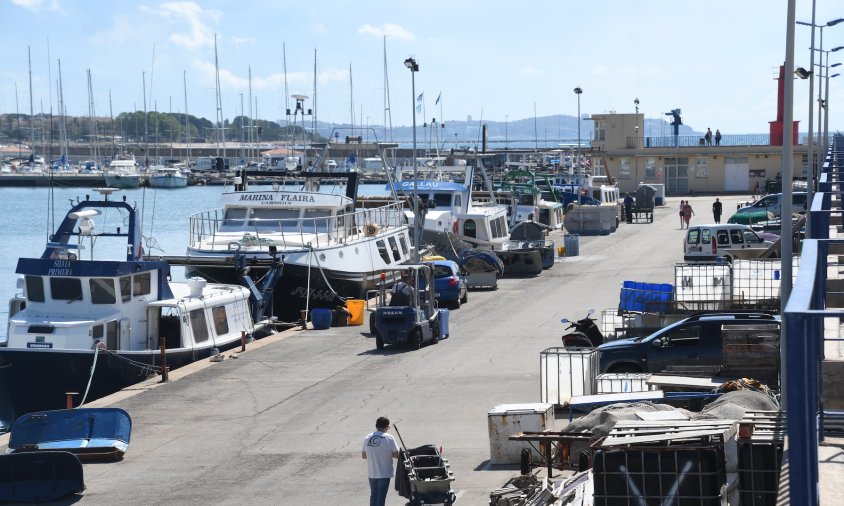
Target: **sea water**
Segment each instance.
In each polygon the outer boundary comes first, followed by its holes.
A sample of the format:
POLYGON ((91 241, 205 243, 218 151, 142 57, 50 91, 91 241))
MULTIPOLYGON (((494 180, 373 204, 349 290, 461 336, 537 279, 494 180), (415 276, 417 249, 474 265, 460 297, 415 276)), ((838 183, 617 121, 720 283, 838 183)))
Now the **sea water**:
MULTIPOLYGON (((0 336, 7 335, 8 301, 18 294, 16 269, 18 258, 39 258, 43 253, 49 236, 62 221, 73 204, 89 196, 92 201, 103 197, 92 188, 22 188, 0 187, 0 242, 4 251, 0 255, 0 336)), ((189 239, 189 217, 194 214, 220 208, 219 198, 223 191, 230 190, 230 186, 191 186, 186 188, 166 189, 140 188, 115 191, 108 200, 121 200, 125 194, 128 203, 136 208, 141 221, 144 253, 150 255, 185 255, 189 239)), ((385 185, 360 185, 358 195, 385 195, 385 185)), ((174 282, 184 280, 184 267, 173 267, 171 271, 174 282)), ((344 193, 346 189, 323 185, 321 191, 344 193)), ((269 186, 254 186, 250 189, 270 189, 269 186)), ((80 258, 84 260, 87 250, 80 251, 80 258)))

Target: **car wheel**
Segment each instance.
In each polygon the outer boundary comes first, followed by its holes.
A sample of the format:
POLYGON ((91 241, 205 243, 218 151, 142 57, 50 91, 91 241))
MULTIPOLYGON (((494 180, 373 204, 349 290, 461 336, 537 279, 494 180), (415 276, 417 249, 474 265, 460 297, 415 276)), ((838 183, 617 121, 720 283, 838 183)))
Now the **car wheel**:
POLYGON ((376 331, 374 331, 376 342, 376 348, 380 350, 384 348, 384 343, 381 334, 376 331))
POLYGON ((369 319, 369 324, 370 334, 376 334, 375 321, 375 313, 371 313, 369 319))
POLYGON ((423 340, 421 329, 417 327, 411 332, 409 342, 411 348, 415 350, 419 350, 422 345, 422 338, 423 340))
POLYGON ((459 298, 451 302, 450 307, 452 309, 459 309, 461 305, 461 301, 459 298))

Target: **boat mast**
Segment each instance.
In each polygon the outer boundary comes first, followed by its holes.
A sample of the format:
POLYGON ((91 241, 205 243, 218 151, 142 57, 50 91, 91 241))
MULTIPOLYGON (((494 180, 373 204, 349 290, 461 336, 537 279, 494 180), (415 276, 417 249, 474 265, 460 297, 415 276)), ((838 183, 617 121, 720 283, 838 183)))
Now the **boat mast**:
POLYGON ((247 156, 251 161, 254 158, 252 153, 254 144, 254 139, 253 128, 254 130, 253 111, 252 84, 251 67, 250 64, 249 69, 249 102, 250 106, 249 113, 249 123, 248 127, 249 131, 248 140, 249 144, 247 156))
POLYGON ((284 82, 285 109, 286 113, 286 131, 288 139, 288 144, 290 144, 290 136, 291 134, 289 118, 290 109, 289 100, 289 93, 287 76, 286 53, 286 46, 283 42, 283 60, 284 82))
POLYGON ((186 85, 186 71, 183 71, 184 100, 185 102, 185 128, 186 132, 187 154, 187 167, 190 168, 191 162, 191 155, 190 132, 190 128, 188 110, 187 88, 186 85))
POLYGON ((148 121, 147 102, 146 95, 145 74, 145 70, 142 73, 143 94, 144 112, 144 139, 145 147, 144 151, 145 155, 144 164, 145 169, 148 168, 149 163, 148 148, 148 121))
POLYGON ((31 162, 34 166, 35 152, 35 133, 34 116, 33 103, 32 82, 31 59, 31 48, 32 47, 28 46, 28 63, 30 107, 30 119, 31 141, 31 162))
POLYGON ((383 38, 383 55, 384 61, 383 65, 384 71, 384 135, 385 143, 389 138, 389 142, 392 142, 392 130, 391 109, 389 87, 388 66, 387 62, 386 41, 386 35, 383 38))
POLYGON ((314 54, 314 79, 313 83, 312 120, 312 135, 311 139, 313 143, 314 136, 316 132, 317 120, 317 50, 315 47, 314 54))
POLYGON ((217 150, 217 154, 219 157, 219 146, 222 142, 222 155, 225 160, 226 154, 225 135, 223 114, 222 107, 219 71, 217 44, 217 34, 214 35, 215 65, 216 97, 217 119, 219 127, 217 139, 218 139, 217 150))
POLYGON ((115 134, 113 113, 112 106, 112 101, 111 90, 109 90, 109 109, 111 129, 112 145, 112 155, 111 157, 113 161, 116 156, 116 147, 115 142, 116 144, 115 134))
POLYGON ((89 105, 89 115, 91 122, 91 132, 93 136, 91 147, 92 158, 96 161, 99 157, 98 146, 98 133, 95 115, 96 115, 93 94, 91 73, 90 68, 87 70, 89 105))
POLYGON ((353 86, 352 65, 350 61, 349 70, 349 74, 350 96, 350 111, 351 129, 354 133, 355 126, 354 103, 353 86))
POLYGON ((63 100, 63 87, 61 69, 61 63, 59 58, 58 63, 58 97, 59 119, 59 127, 61 160, 63 165, 67 160, 67 142, 65 110, 65 106, 63 100))

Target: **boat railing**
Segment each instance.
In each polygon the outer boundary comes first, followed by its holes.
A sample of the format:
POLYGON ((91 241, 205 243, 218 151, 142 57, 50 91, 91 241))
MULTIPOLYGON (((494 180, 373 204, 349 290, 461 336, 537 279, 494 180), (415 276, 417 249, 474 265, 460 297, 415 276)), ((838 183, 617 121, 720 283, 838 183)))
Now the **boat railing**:
POLYGON ((356 210, 350 213, 311 218, 267 219, 245 218, 233 224, 233 220, 225 218, 224 209, 216 209, 195 214, 190 217, 190 232, 189 243, 191 248, 201 249, 208 246, 232 242, 230 233, 235 232, 244 234, 235 241, 246 247, 273 245, 284 249, 293 248, 301 248, 308 244, 315 248, 357 240, 407 225, 400 203, 392 203, 381 207, 356 210))

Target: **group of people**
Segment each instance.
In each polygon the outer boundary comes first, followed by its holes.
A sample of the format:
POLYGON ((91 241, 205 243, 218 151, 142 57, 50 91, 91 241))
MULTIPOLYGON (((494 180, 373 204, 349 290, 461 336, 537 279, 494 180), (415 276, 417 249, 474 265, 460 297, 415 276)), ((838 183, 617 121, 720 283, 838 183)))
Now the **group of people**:
MULTIPOLYGON (((705 143, 708 146, 712 146, 713 134, 710 128, 707 128, 707 131, 704 137, 705 143)), ((715 145, 719 147, 722 136, 719 129, 717 129, 714 135, 715 145)))
MULTIPOLYGON (((695 214, 688 200, 681 200, 679 210, 681 229, 688 229, 691 218, 695 214)), ((719 198, 716 197, 715 201, 712 206, 712 211, 714 223, 719 224, 721 223, 721 217, 723 210, 723 206, 719 198)))

